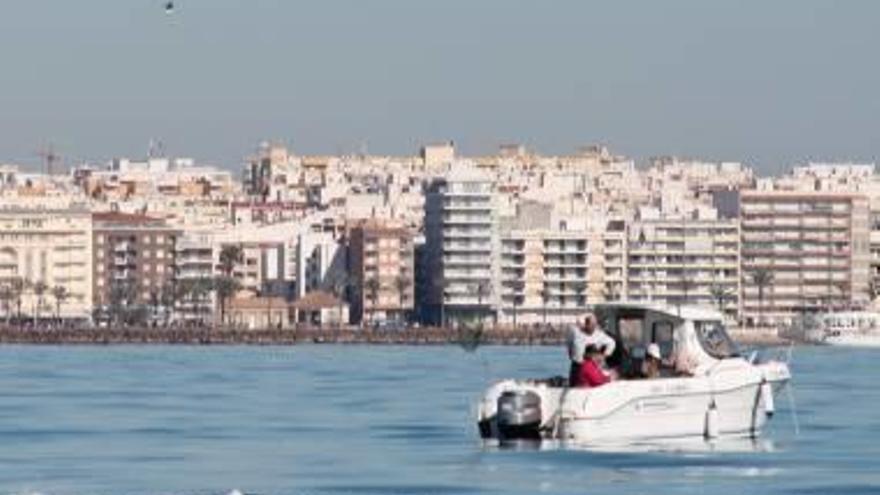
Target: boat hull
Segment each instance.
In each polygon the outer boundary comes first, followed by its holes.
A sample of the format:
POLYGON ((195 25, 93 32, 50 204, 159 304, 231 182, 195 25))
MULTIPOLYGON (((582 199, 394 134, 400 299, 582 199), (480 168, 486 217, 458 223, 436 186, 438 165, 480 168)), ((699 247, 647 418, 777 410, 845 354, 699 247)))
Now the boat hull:
POLYGON ((834 346, 872 348, 880 348, 880 334, 874 333, 870 334, 852 333, 842 333, 838 335, 827 335, 823 341, 824 344, 834 346))
POLYGON ((563 388, 546 386, 538 382, 518 381, 501 382, 490 388, 481 405, 479 419, 482 437, 503 440, 523 438, 505 436, 508 425, 498 424, 497 404, 504 393, 528 393, 541 396, 541 423, 530 434, 539 433, 541 438, 591 444, 600 444, 648 442, 675 439, 758 436, 774 410, 773 396, 790 378, 787 366, 775 364, 739 366, 716 370, 711 376, 619 381, 597 388, 563 388))

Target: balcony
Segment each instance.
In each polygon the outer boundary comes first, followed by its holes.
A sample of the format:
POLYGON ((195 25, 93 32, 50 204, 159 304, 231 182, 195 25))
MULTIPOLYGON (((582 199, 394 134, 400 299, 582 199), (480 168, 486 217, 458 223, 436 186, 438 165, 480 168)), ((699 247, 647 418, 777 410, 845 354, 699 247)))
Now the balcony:
POLYGON ((486 229, 469 229, 445 228, 443 231, 443 235, 445 239, 481 239, 486 241, 490 240, 492 235, 490 230, 486 229))
POLYGON ((480 280, 489 281, 492 277, 492 273, 490 270, 460 269, 444 268, 443 273, 444 278, 448 279, 465 280, 474 280, 478 281, 480 280))
POLYGON ((491 217, 479 215, 480 216, 475 215, 471 216, 444 216, 443 222, 444 226, 461 225, 479 225, 488 227, 493 223, 491 217))

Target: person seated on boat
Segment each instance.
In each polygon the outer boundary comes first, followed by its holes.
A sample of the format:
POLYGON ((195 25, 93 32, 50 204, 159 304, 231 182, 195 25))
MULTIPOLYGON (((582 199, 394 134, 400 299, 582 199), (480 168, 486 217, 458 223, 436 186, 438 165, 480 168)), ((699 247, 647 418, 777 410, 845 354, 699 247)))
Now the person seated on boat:
POLYGON ((569 374, 570 383, 576 383, 580 368, 582 362, 586 347, 592 345, 603 350, 602 357, 604 359, 612 356, 616 347, 616 343, 614 339, 607 334, 599 327, 597 317, 592 313, 586 313, 581 320, 581 326, 573 325, 569 328, 567 339, 567 351, 571 362, 569 374))
POLYGON ((604 360, 604 354, 602 349, 598 346, 590 344, 586 346, 579 374, 575 386, 580 387, 587 387, 589 388, 602 386, 612 380, 612 376, 605 372, 602 368, 601 364, 604 360))
POLYGON ((677 350, 671 364, 671 368, 673 369, 673 373, 677 376, 694 376, 699 363, 698 358, 693 355, 685 349, 682 348, 677 350))
POLYGON ((656 343, 652 343, 647 346, 645 358, 642 364, 642 368, 641 372, 642 378, 651 379, 661 377, 662 357, 659 345, 656 343))

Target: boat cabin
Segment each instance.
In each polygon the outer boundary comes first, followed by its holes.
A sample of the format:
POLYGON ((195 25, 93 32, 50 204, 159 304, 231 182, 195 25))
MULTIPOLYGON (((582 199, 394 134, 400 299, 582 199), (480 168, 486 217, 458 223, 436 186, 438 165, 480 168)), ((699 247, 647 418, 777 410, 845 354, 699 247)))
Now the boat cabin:
POLYGON ((736 346, 727 333, 723 324, 723 314, 712 309, 692 306, 671 307, 649 303, 610 303, 595 305, 594 310, 602 329, 617 341, 618 349, 614 356, 616 363, 624 372, 638 370, 645 357, 648 344, 656 343, 659 347, 663 361, 681 372, 695 373, 701 368, 711 366, 720 360, 739 356, 736 346))

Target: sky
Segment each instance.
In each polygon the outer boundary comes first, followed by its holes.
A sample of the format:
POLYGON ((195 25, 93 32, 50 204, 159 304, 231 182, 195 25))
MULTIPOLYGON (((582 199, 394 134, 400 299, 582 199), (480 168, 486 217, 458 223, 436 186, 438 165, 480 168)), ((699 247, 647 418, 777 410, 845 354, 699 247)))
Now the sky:
POLYGON ((116 156, 145 157, 151 138, 163 142, 166 152, 237 170, 263 139, 285 143, 298 153, 339 153, 366 150, 378 154, 414 154, 422 143, 453 139, 462 154, 491 153, 502 143, 518 142, 545 154, 568 153, 585 144, 604 143, 614 151, 639 159, 660 155, 743 161, 771 174, 808 160, 875 161, 880 143, 880 28, 880 2, 791 0, 706 1, 466 0, 175 0, 175 14, 166 15, 163 0, 0 0, 0 162, 38 164, 37 151, 51 143, 67 162, 102 161, 116 156))

